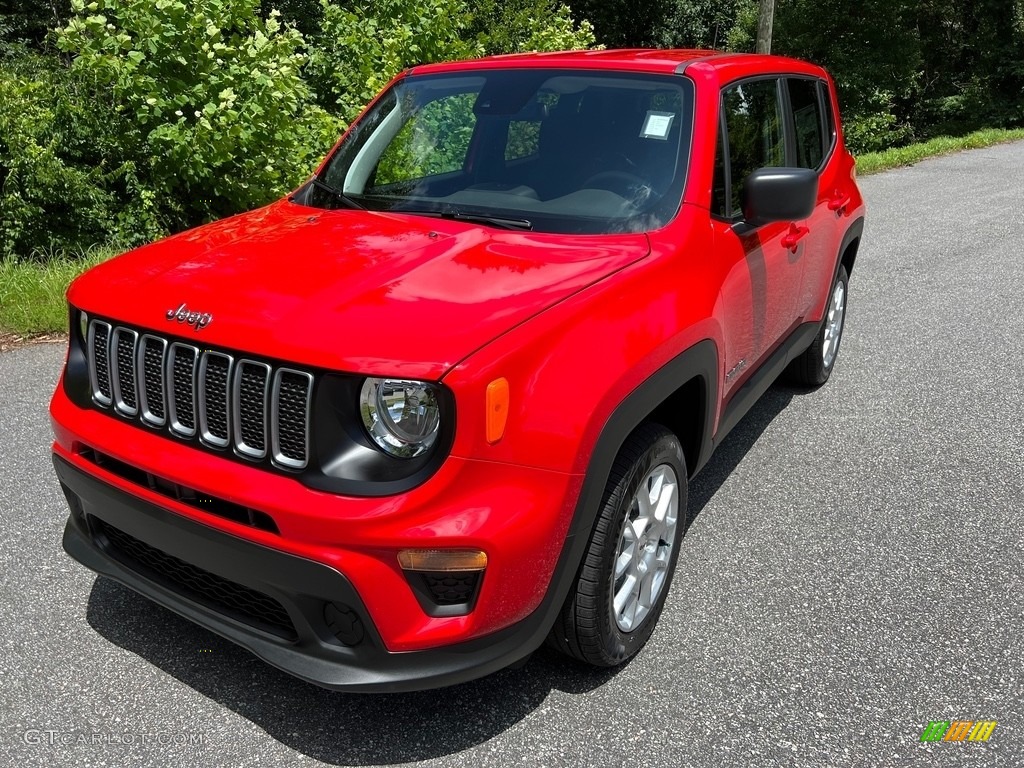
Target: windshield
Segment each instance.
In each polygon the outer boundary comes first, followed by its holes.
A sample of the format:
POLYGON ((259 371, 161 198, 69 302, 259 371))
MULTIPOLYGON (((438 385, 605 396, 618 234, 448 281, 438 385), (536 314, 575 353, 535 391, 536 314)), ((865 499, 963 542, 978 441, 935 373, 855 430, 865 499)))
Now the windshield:
POLYGON ((675 215, 680 204, 688 156, 693 103, 691 82, 683 77, 574 70, 504 69, 444 75, 410 76, 396 83, 355 126, 306 193, 305 203, 321 207, 351 207, 462 218, 492 225, 565 233, 640 232, 662 227, 675 215))

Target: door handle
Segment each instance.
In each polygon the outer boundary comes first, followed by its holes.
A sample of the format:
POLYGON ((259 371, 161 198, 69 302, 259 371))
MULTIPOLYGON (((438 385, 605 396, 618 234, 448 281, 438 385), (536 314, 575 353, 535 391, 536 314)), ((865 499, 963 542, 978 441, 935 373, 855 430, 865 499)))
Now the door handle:
POLYGON ((805 226, 799 226, 791 224, 789 232, 782 238, 781 243, 784 247, 794 252, 797 250, 799 241, 809 234, 809 228, 805 226))
POLYGON ((829 209, 843 214, 851 201, 850 194, 837 193, 829 200, 828 205, 829 209))

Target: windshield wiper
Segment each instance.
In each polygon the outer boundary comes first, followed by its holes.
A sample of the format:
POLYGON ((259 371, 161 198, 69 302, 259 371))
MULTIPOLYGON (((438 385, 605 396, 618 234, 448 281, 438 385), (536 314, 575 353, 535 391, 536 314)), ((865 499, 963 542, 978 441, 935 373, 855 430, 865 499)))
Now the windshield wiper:
POLYGON ((449 207, 441 210, 400 209, 396 208, 390 211, 394 213, 403 213, 478 223, 487 225, 502 229, 532 231, 533 226, 531 221, 524 218, 507 217, 461 211, 453 207, 449 207))
POLYGON ((340 190, 314 177, 312 180, 312 185, 328 194, 345 208, 363 210, 364 207, 340 190))

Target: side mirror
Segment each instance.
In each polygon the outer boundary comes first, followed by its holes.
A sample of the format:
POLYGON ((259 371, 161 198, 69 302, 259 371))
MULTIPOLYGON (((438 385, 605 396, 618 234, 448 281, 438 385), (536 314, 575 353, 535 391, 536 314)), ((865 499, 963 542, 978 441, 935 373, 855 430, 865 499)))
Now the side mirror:
POLYGON ((742 194, 742 204, 744 219, 749 225, 758 226, 777 221, 791 222, 808 218, 813 212, 817 198, 818 176, 814 170, 799 168, 761 168, 750 174, 744 182, 742 194))

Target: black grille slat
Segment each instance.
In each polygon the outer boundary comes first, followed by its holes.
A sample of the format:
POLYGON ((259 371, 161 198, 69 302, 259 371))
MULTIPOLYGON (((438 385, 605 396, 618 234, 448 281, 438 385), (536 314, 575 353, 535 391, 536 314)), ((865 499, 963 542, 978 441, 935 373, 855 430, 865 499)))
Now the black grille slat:
POLYGON ((114 407, 122 417, 143 421, 149 428, 165 429, 181 440, 199 439, 207 446, 219 450, 233 448, 236 455, 257 462, 268 460, 281 469, 300 471, 308 466, 310 447, 310 411, 314 379, 311 373, 245 358, 237 359, 224 352, 200 349, 193 345, 97 320, 91 320, 88 341, 88 363, 94 402, 101 408, 114 407))
POLYGON ((283 370, 278 373, 279 378, 275 393, 276 418, 274 423, 276 440, 275 449, 276 458, 297 466, 303 466, 307 463, 308 423, 308 415, 310 391, 310 379, 308 375, 288 370, 283 370))
POLYGON ((268 595, 212 573, 162 551, 95 517, 91 517, 90 522, 95 531, 103 535, 107 546, 119 560, 177 591, 187 597, 260 629, 267 630, 292 641, 298 636, 288 613, 281 603, 268 595))
POLYGON ((269 382, 269 367, 248 361, 239 362, 235 407, 238 411, 236 424, 239 450, 246 454, 261 458, 266 454, 267 400, 266 393, 269 382))
POLYGON ((104 404, 109 404, 112 399, 108 351, 110 328, 107 324, 93 321, 92 326, 93 331, 92 340, 92 359, 94 367, 94 394, 99 395, 104 404))
POLYGON ((174 400, 175 418, 182 429, 189 434, 193 434, 196 427, 194 401, 195 370, 197 351, 193 348, 174 345, 172 349, 171 367, 172 393, 174 400))
POLYGON ((206 352, 200 374, 202 378, 200 403, 201 413, 205 415, 203 430, 204 439, 220 447, 226 446, 229 438, 228 409, 228 385, 231 359, 218 353, 206 352))
POLYGON ((156 426, 162 426, 166 419, 165 397, 164 356, 167 343, 162 340, 148 336, 144 336, 141 341, 140 369, 142 380, 142 388, 144 396, 143 411, 143 418, 156 426))
POLYGON ((137 332, 118 326, 112 332, 110 347, 111 384, 115 410, 127 417, 134 417, 138 415, 138 399, 136 369, 136 353, 138 338, 137 332))

